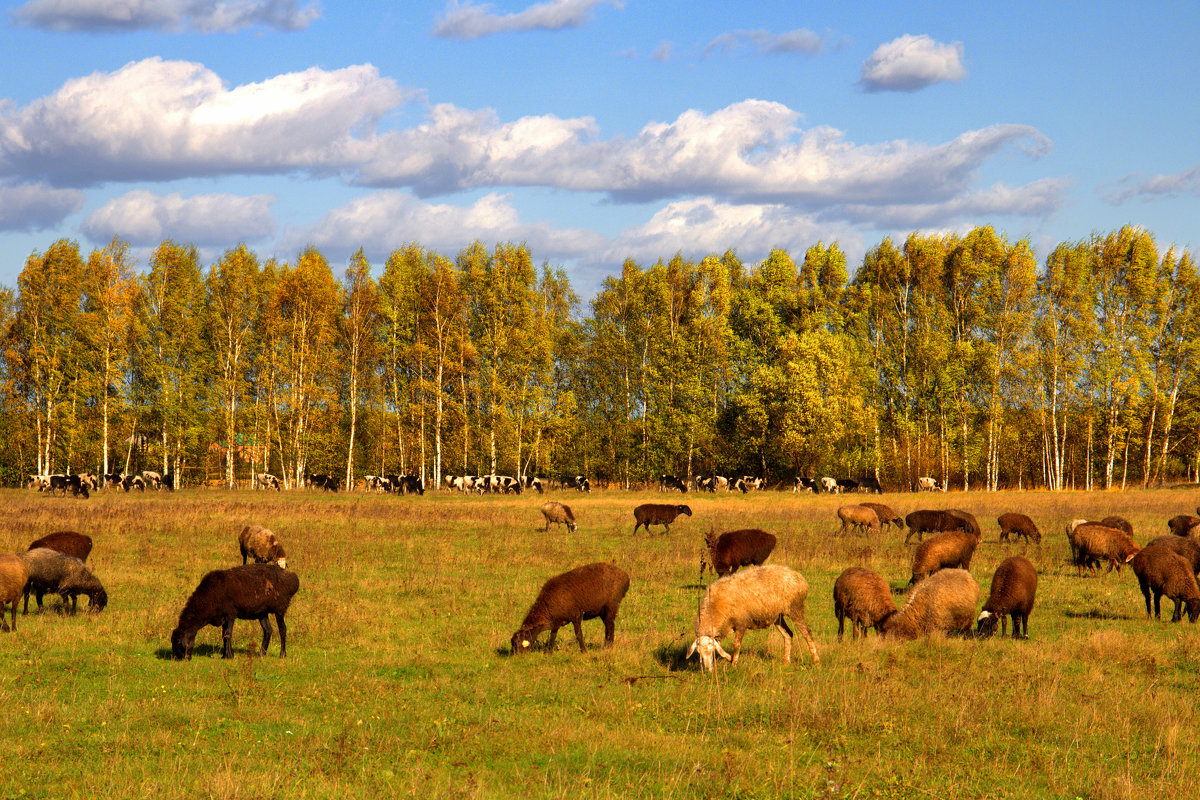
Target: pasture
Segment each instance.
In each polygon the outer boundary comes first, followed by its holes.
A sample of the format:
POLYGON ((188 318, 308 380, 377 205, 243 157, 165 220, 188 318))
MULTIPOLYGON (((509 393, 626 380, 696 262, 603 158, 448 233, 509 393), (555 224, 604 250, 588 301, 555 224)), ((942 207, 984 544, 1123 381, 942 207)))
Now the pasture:
POLYGON ((54 530, 78 530, 95 538, 89 565, 109 590, 109 606, 101 615, 59 616, 52 596, 46 614, 17 615, 18 632, 1 634, 0 796, 7 797, 695 797, 1044 797, 1151 798, 1179 796, 1192 789, 1200 762, 1200 631, 1188 624, 1148 621, 1132 572, 1078 578, 1067 562, 1065 520, 1119 514, 1132 521, 1140 545, 1166 532, 1166 519, 1195 510, 1200 492, 887 494, 878 499, 903 514, 920 507, 958 507, 976 514, 985 535, 970 568, 986 593, 1001 558, 1024 549, 1041 575, 1028 641, 942 639, 909 643, 837 642, 830 590, 840 570, 857 563, 882 573, 897 592, 908 580, 910 554, 901 532, 837 537, 836 507, 855 498, 788 494, 550 493, 573 508, 581 528, 541 532, 540 495, 469 497, 444 492, 415 497, 297 492, 98 493, 86 501, 3 489, 0 550, 23 551, 32 539, 54 530), (682 658, 693 636, 703 533, 760 526, 780 538, 770 560, 802 571, 811 586, 807 615, 822 658, 814 668, 798 640, 792 665, 780 663, 781 639, 774 630, 748 633, 737 667, 721 662, 712 678, 682 658), (168 638, 183 604, 205 571, 239 564, 237 534, 250 521, 276 531, 301 584, 288 616, 288 658, 279 660, 277 634, 265 659, 254 655, 261 633, 256 622, 237 622, 234 660, 221 660, 218 628, 201 630, 192 662, 170 661, 168 638), (557 650, 512 657, 507 644, 545 579, 576 565, 610 559, 632 576, 610 651, 601 650, 602 624, 584 622, 587 653, 579 654, 570 626, 560 631, 557 650), (672 524, 670 535, 631 535, 635 504, 685 501, 695 513, 672 524), (1029 513, 1043 530, 1042 545, 999 544, 995 518, 1007 510, 1029 513))

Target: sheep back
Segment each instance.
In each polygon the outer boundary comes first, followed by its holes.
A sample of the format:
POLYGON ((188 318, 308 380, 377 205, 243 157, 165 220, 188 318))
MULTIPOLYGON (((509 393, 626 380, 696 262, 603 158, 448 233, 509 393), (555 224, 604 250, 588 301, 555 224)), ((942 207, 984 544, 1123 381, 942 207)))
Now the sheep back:
POLYGON ((868 628, 874 627, 878 635, 882 631, 885 620, 897 611, 888 583, 877 573, 864 567, 852 566, 843 571, 834 583, 833 594, 835 615, 838 621, 838 640, 842 639, 845 619, 849 618, 852 625, 852 636, 857 639, 860 631, 865 638, 868 628))
POLYGON ((1038 579, 1036 568, 1028 558, 1015 554, 1001 562, 994 573, 988 599, 984 604, 978 622, 979 633, 986 636, 993 634, 999 620, 1003 634, 1004 618, 1011 617, 1013 622, 1013 638, 1027 637, 1028 618, 1034 604, 1038 579), (1024 634, 1020 631, 1024 623, 1024 634))
POLYGON ((962 530, 952 530, 938 533, 918 545, 914 554, 910 584, 915 584, 937 571, 950 568, 958 568, 969 569, 971 559, 979 541, 975 534, 962 530))
POLYGON ((1159 618, 1160 599, 1164 595, 1175 602, 1175 610, 1172 619, 1173 623, 1181 620, 1183 604, 1187 607, 1189 621, 1194 623, 1200 615, 1200 593, 1192 566, 1187 559, 1165 546, 1155 545, 1143 549, 1131 559, 1130 564, 1137 578, 1146 603, 1147 617, 1151 615, 1151 593, 1154 599, 1154 617, 1159 618))
MULTIPOLYGON (((706 546, 709 566, 721 577, 730 574, 745 566, 756 566, 764 563, 775 547, 777 539, 774 535, 760 529, 742 529, 723 533, 714 539, 711 533, 706 535, 706 546)), ((701 574, 703 573, 704 559, 702 558, 701 574)))
POLYGON ((1125 531, 1096 523, 1085 523, 1076 527, 1071 535, 1077 571, 1081 573, 1083 567, 1087 567, 1094 575, 1096 566, 1103 561, 1109 561, 1109 572, 1115 567, 1119 573, 1122 564, 1127 562, 1138 552, 1139 548, 1125 531))
POLYGON ((1200 574, 1200 541, 1190 537, 1182 537, 1170 534, 1153 539, 1143 550, 1152 547, 1164 547, 1185 558, 1191 566, 1193 573, 1200 574))
POLYGON ((1101 520, 1099 524, 1104 526, 1121 530, 1131 537, 1134 535, 1133 527, 1129 521, 1122 517, 1115 515, 1110 515, 1101 520))
POLYGON ((15 623, 18 600, 23 594, 29 578, 29 572, 26 563, 22 557, 13 553, 0 553, 0 629, 16 631, 15 623), (11 616, 11 629, 8 623, 3 621, 4 606, 9 603, 12 605, 11 616))
POLYGON ((1027 543, 1032 541, 1036 544, 1041 542, 1041 534, 1033 520, 1027 515, 1015 512, 1008 512, 997 518, 997 522, 1000 528, 1000 541, 1009 541, 1010 538, 1024 537, 1027 543))
MULTIPOLYGON (((268 614, 274 614, 280 627, 281 657, 286 655, 286 628, 283 618, 299 586, 299 576, 272 563, 262 564, 257 563, 207 572, 185 603, 176 628, 171 635, 172 652, 175 659, 190 658, 196 632, 207 625, 225 627, 231 635, 234 619, 257 620, 263 623, 264 641, 262 649, 264 654, 269 640, 268 614)), ((223 657, 232 658, 231 640, 225 638, 223 657)))
POLYGON ((976 617, 975 610, 979 600, 980 586, 966 569, 944 569, 923 580, 911 591, 904 607, 884 622, 884 637, 904 640, 937 634, 961 632, 968 631, 976 617))
POLYGON ((276 535, 270 530, 260 525, 247 525, 242 530, 239 536, 239 549, 245 565, 250 557, 257 563, 276 563, 282 568, 287 569, 286 554, 276 535))
POLYGON ((527 652, 541 632, 551 630, 549 644, 552 648, 558 628, 568 623, 574 624, 581 652, 585 650, 580 625, 582 621, 599 617, 604 620, 606 630, 605 647, 612 647, 616 617, 630 582, 628 573, 615 565, 601 562, 584 565, 548 579, 543 585, 521 624, 510 640, 513 653, 527 652))
POLYGON ((43 547, 48 548, 79 559, 85 563, 93 547, 93 541, 90 536, 71 531, 59 531, 51 533, 36 540, 29 545, 28 550, 32 550, 43 547))

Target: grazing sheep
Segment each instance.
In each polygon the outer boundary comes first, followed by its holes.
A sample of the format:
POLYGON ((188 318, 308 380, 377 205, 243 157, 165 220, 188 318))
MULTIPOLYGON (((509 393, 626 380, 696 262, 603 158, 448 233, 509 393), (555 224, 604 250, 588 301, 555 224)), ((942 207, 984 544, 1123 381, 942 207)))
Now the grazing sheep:
POLYGON ((1110 515, 1101 520, 1098 524, 1108 527, 1117 529, 1123 531, 1131 537, 1134 535, 1133 525, 1122 517, 1114 515, 1110 515))
POLYGON ((1200 575, 1200 541, 1191 537, 1180 537, 1172 534, 1158 537, 1148 543, 1145 549, 1152 547, 1164 547, 1185 558, 1192 567, 1194 574, 1200 575))
POLYGON ((633 534, 637 534, 638 528, 644 525, 648 534, 650 524, 661 524, 665 526, 665 533, 669 533, 669 525, 674 522, 678 515, 685 514, 690 517, 692 513, 691 509, 685 505, 651 504, 641 504, 633 510, 636 522, 633 534))
POLYGON ((1175 602, 1172 622, 1181 622, 1183 606, 1186 602, 1189 622, 1195 623, 1200 614, 1200 593, 1191 562, 1164 546, 1150 546, 1135 554, 1130 563, 1136 576, 1146 604, 1147 618, 1151 616, 1151 595, 1153 595, 1153 617, 1160 619, 1160 602, 1163 594, 1175 602))
POLYGON ((981 588, 966 569, 945 569, 934 574, 920 583, 910 592, 907 602, 901 610, 887 618, 883 626, 883 637, 901 640, 909 640, 938 633, 944 634, 969 631, 976 616, 975 611, 981 588))
POLYGON ((92 537, 75 532, 67 531, 57 531, 49 534, 36 540, 29 545, 28 550, 32 550, 42 547, 46 547, 76 558, 85 562, 93 547, 92 537))
POLYGON ((743 529, 723 533, 717 538, 711 531, 705 535, 706 554, 701 555, 701 577, 706 566, 710 566, 720 578, 733 573, 743 566, 755 566, 763 564, 775 547, 777 540, 774 535, 759 529, 743 529))
POLYGON ((586 652, 581 625, 583 621, 596 618, 602 619, 605 627, 604 649, 613 646, 616 619, 620 605, 629 587, 629 575, 620 568, 608 563, 592 563, 574 569, 551 578, 544 583, 520 626, 512 636, 510 642, 513 654, 528 652, 541 632, 549 630, 548 649, 554 649, 558 628, 571 622, 581 652, 586 652))
POLYGON ((958 530, 940 532, 919 544, 914 554, 910 585, 915 584, 930 575, 940 570, 952 568, 969 569, 971 559, 980 539, 972 533, 958 530))
POLYGON ((1024 537, 1027 545, 1031 540, 1036 544, 1040 544, 1041 540, 1040 531, 1030 517, 1024 514, 1015 512, 1004 513, 996 519, 1000 528, 1000 542, 1008 542, 1011 536, 1014 540, 1018 537, 1024 537))
POLYGON ((879 533, 881 528, 878 516, 874 510, 864 505, 847 505, 837 508, 837 516, 842 522, 839 534, 844 535, 851 526, 858 532, 862 533, 865 528, 872 533, 879 533))
POLYGON ((1074 562, 1077 567, 1077 575, 1081 576, 1083 567, 1088 567, 1091 573, 1095 574, 1097 565, 1106 559, 1109 563, 1108 573, 1115 567, 1119 573, 1122 564, 1130 561, 1140 548, 1132 540, 1126 532, 1097 523, 1085 523, 1076 527, 1070 534, 1074 556, 1074 562))
POLYGON ((809 589, 807 582, 800 573, 780 564, 750 567, 720 579, 710 584, 701 602, 696 628, 696 637, 687 651, 687 658, 698 652, 703 671, 712 672, 715 653, 735 664, 739 658, 742 641, 746 631, 767 628, 774 624, 784 636, 783 663, 791 663, 792 633, 785 620, 785 616, 791 618, 807 644, 814 663, 819 663, 819 656, 804 614, 804 605, 809 589), (734 634, 734 647, 732 657, 721 647, 718 639, 734 634))
POLYGON ((946 531, 959 530, 980 534, 980 530, 973 516, 966 512, 955 510, 926 509, 912 512, 906 516, 905 521, 909 528, 904 543, 909 543, 912 535, 916 534, 920 542, 923 538, 924 533, 934 533, 946 531))
POLYGON ((547 531, 552 523, 565 525, 569 532, 577 531, 577 523, 570 507, 555 501, 546 501, 540 508, 541 512, 547 521, 543 531, 547 531))
POLYGON ((1190 536, 1196 526, 1200 525, 1200 517, 1189 515, 1179 515, 1170 519, 1167 524, 1172 533, 1178 536, 1190 536))
POLYGON ((1012 638, 1028 638, 1028 618, 1034 604, 1038 579, 1036 568, 1025 556, 1016 555, 1003 560, 994 573, 989 596, 977 621, 977 634, 985 638, 994 634, 999 620, 1001 636, 1006 634, 1007 617, 1011 616, 1013 625, 1012 638))
POLYGON ((29 578, 29 572, 24 560, 18 554, 6 553, 0 553, 0 630, 7 631, 16 631, 15 623, 18 601, 23 594, 29 578), (3 618, 5 605, 11 603, 11 627, 3 618))
POLYGON ((287 569, 286 554, 284 549, 273 532, 260 525, 249 525, 244 527, 239 536, 239 546, 244 566, 251 556, 255 563, 276 563, 282 568, 287 569))
POLYGON ((30 594, 35 595, 38 611, 42 611, 44 595, 48 593, 59 594, 64 610, 70 600, 70 614, 76 613, 78 595, 83 594, 89 598, 89 611, 102 611, 109 598, 102 584, 86 567, 81 560, 49 548, 42 547, 30 550, 22 555, 28 570, 28 582, 24 590, 24 600, 23 613, 28 613, 28 602, 30 594))
POLYGON ((869 627, 873 627, 878 635, 882 634, 885 621, 897 611, 889 585, 880 575, 866 568, 854 566, 843 571, 834 584, 833 595, 835 614, 838 620, 838 641, 842 641, 845 619, 849 618, 852 624, 852 636, 856 640, 860 633, 865 639, 869 627))
POLYGON ((207 573, 187 601, 170 638, 173 658, 190 660, 197 632, 207 625, 220 626, 223 633, 223 658, 233 658, 232 638, 235 619, 258 620, 263 630, 261 654, 265 655, 271 638, 271 626, 267 615, 274 614, 279 631, 281 658, 286 656, 286 626, 284 617, 292 599, 299 587, 299 580, 295 573, 283 569, 275 564, 251 564, 207 573))
POLYGON ((879 503, 865 502, 859 504, 875 511, 881 527, 885 525, 894 525, 902 531, 905 527, 903 518, 889 506, 879 503))

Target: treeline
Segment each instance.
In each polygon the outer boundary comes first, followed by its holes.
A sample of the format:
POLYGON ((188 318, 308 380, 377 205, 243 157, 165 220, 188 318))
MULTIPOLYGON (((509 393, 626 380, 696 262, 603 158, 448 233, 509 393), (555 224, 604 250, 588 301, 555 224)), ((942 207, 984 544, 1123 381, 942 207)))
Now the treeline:
POLYGON ((1191 253, 1160 249, 1149 232, 1132 227, 1055 247, 1040 266, 1027 240, 1013 243, 984 226, 964 236, 912 234, 901 245, 886 239, 868 252, 852 277, 839 246, 816 243, 798 261, 781 249, 748 266, 732 251, 694 261, 677 256, 645 266, 629 261, 603 285, 584 315, 564 270, 535 262, 525 245, 473 243, 451 258, 414 243, 392 252, 377 279, 361 250, 339 276, 315 247, 282 264, 237 246, 205 268, 195 247, 163 241, 140 273, 120 240, 86 255, 66 239, 28 257, 15 289, 0 290, 0 328, 5 335, 0 423, 8 447, 0 455, 2 478, 12 486, 26 473, 159 469, 190 483, 234 484, 257 472, 274 472, 291 487, 312 471, 347 477, 407 472, 439 484, 444 473, 585 474, 620 486, 655 480, 659 474, 750 473, 776 483, 798 474, 874 475, 891 488, 908 488, 920 474, 944 478, 960 488, 1107 488, 1195 479, 1200 466, 1200 387, 1193 368, 1200 348, 1200 282, 1191 253))

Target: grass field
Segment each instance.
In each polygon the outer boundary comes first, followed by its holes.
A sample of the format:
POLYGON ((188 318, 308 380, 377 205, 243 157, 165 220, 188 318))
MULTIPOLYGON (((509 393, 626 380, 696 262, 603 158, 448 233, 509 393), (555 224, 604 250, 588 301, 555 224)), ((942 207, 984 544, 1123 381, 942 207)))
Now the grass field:
POLYGON ((0 550, 20 550, 50 530, 76 529, 96 539, 89 565, 109 590, 110 606, 100 615, 18 614, 18 632, 0 635, 0 735, 9 756, 0 760, 0 797, 688 797, 1031 797, 1160 798, 1192 794, 1200 767, 1200 637, 1195 626, 1148 621, 1131 572, 1080 579, 1066 563, 1065 520, 1119 513, 1133 522, 1140 544, 1166 532, 1166 518, 1195 510, 1200 493, 1188 491, 1076 494, 1023 493, 883 496, 901 515, 919 507, 959 507, 976 513, 985 532, 971 568, 986 594, 995 565, 1023 546, 998 544, 995 517, 1020 510, 1035 518, 1046 539, 1026 552, 1042 574, 1028 640, 837 641, 830 590, 840 570, 857 563, 882 573, 898 591, 907 581, 910 555, 900 534, 839 538, 833 511, 846 499, 782 494, 686 496, 695 516, 681 518, 668 535, 631 535, 633 505, 665 499, 656 493, 554 493, 574 508, 581 530, 540 532, 539 498, 190 491, 139 496, 101 492, 88 501, 3 490, 0 550), (771 561, 800 569, 812 587, 807 614, 823 660, 815 668, 798 642, 794 664, 783 665, 777 632, 749 633, 739 664, 706 676, 682 657, 694 634, 701 535, 746 526, 763 527, 780 537, 771 561), (278 534, 302 583, 289 615, 289 657, 279 660, 277 635, 266 658, 252 654, 261 634, 256 622, 237 623, 234 660, 221 660, 219 629, 202 629, 192 662, 170 661, 168 638, 182 605, 206 570, 239 564, 236 536, 246 522, 264 523, 278 534), (633 578, 617 623, 616 648, 603 652, 600 622, 584 623, 587 654, 579 654, 569 627, 560 632, 558 651, 510 658, 507 643, 546 577, 596 560, 612 560, 633 578))

